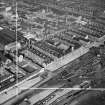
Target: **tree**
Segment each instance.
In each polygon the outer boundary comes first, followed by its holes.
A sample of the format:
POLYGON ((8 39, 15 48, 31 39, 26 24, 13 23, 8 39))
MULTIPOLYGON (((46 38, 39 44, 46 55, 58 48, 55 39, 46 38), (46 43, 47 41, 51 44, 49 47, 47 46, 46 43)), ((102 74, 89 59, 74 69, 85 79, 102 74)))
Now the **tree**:
POLYGON ((91 48, 90 49, 90 53, 95 56, 98 56, 96 55, 100 54, 99 48, 97 47, 93 47, 91 48))

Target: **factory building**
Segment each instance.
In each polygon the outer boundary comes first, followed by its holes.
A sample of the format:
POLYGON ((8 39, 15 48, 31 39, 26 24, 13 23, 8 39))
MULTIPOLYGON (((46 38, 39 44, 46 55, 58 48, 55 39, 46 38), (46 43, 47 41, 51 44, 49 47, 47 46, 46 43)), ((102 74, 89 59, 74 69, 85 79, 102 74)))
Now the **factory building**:
MULTIPOLYGON (((16 46, 16 40, 17 40, 17 47, 19 47, 20 48, 21 46, 20 46, 19 41, 20 41, 24 39, 24 38, 20 32, 17 32, 17 35, 16 35, 16 32, 12 31, 8 29, 3 29, 0 31, 0 47, 1 47, 1 49, 10 50, 11 48, 14 48, 16 46), (20 46, 20 47, 19 46, 20 46)), ((16 48, 15 48, 16 49, 16 48)))

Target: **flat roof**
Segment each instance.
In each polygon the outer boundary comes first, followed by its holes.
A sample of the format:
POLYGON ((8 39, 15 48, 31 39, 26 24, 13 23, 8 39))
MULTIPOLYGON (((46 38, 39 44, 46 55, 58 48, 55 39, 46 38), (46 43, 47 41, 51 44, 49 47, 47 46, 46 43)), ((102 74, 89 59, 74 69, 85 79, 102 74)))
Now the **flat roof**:
MULTIPOLYGON (((12 31, 8 29, 4 29, 0 31, 0 42, 2 45, 6 45, 16 41, 16 32, 12 31)), ((17 41, 21 40, 23 38, 22 33, 18 32, 17 33, 17 41)))

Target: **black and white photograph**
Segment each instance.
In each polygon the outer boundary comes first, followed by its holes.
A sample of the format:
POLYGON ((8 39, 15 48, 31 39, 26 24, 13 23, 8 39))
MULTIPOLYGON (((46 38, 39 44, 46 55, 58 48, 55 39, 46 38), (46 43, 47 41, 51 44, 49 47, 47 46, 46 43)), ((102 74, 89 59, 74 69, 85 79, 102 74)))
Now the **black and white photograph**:
POLYGON ((0 0, 0 105, 105 105, 105 0, 0 0))

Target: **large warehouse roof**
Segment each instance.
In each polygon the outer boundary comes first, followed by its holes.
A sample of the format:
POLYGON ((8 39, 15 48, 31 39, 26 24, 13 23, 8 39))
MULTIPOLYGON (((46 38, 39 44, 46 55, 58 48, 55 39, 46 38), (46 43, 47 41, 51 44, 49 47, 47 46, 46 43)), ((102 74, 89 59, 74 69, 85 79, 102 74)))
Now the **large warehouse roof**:
MULTIPOLYGON (((0 31, 0 42, 2 45, 6 45, 16 41, 16 32, 12 31, 8 29, 4 29, 0 31)), ((23 37, 21 33, 19 32, 17 32, 17 41, 21 40, 23 37)))

